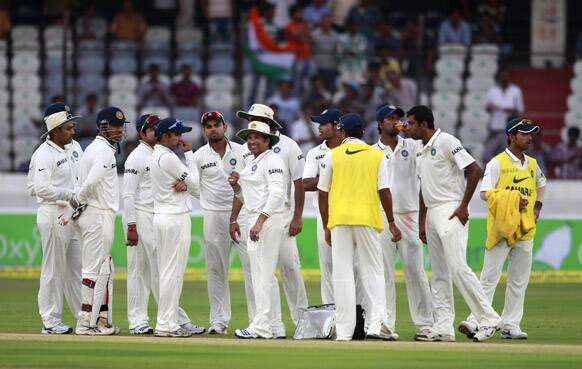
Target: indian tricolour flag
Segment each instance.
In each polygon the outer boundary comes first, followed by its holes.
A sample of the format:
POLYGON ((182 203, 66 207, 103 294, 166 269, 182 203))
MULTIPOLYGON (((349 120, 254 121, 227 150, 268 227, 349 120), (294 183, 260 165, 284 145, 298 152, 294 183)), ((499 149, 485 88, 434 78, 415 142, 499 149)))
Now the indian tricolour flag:
POLYGON ((246 50, 247 56, 251 62, 254 70, 258 73, 265 75, 272 79, 278 79, 290 73, 291 68, 295 60, 295 56, 287 46, 279 46, 268 34, 264 29, 260 20, 258 8, 254 7, 249 14, 249 21, 246 50))

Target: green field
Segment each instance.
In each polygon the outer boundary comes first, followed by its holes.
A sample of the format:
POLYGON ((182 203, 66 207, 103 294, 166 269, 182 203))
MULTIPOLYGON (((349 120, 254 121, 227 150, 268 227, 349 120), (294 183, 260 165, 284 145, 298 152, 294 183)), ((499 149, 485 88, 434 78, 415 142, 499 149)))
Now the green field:
MULTIPOLYGON (((231 284, 233 316, 227 337, 216 338, 206 335, 183 339, 168 339, 129 336, 126 319, 125 282, 120 280, 115 283, 114 320, 122 329, 122 336, 108 337, 47 336, 39 334, 41 326, 37 311, 36 298, 38 281, 33 279, 0 279, 3 298, 0 304, 0 367, 37 368, 249 368, 429 368, 493 368, 501 366, 508 368, 582 368, 582 285, 573 283, 561 284, 532 284, 529 288, 526 303, 526 315, 521 327, 531 335, 528 341, 505 341, 497 337, 485 343, 474 344, 458 333, 456 343, 416 343, 411 340, 415 330, 409 318, 404 285, 398 284, 398 313, 397 330, 401 338, 400 342, 350 342, 274 340, 243 341, 234 339, 231 334, 235 328, 247 326, 242 283, 236 282, 231 284)), ((196 324, 207 325, 208 307, 205 282, 185 282, 182 305, 196 324)), ((307 285, 310 303, 319 303, 319 284, 310 281, 307 285)), ((461 320, 469 312, 457 294, 456 301, 457 320, 461 320)), ((283 309, 289 337, 294 333, 286 305, 283 309)), ((496 309, 500 312, 504 286, 500 286, 496 295, 496 309)), ((74 323, 68 310, 63 318, 66 323, 74 323)), ((151 306, 151 316, 155 319, 155 307, 151 306)))

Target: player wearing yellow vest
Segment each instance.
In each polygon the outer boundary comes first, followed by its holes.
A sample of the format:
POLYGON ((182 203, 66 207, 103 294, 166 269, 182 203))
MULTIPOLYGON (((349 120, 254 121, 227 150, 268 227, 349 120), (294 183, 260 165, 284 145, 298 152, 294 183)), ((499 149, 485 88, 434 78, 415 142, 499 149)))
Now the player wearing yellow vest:
MULTIPOLYGON (((509 143, 505 151, 497 155, 487 164, 480 190, 480 197, 487 202, 491 195, 490 190, 496 189, 501 190, 518 191, 521 196, 519 207, 520 215, 524 221, 535 226, 513 244, 508 244, 508 239, 503 239, 491 248, 486 249, 480 281, 484 291, 491 302, 499 280, 505 260, 509 259, 507 274, 507 283, 504 308, 501 316, 503 323, 501 332, 502 338, 511 339, 527 339, 528 335, 519 328, 523 313, 525 294, 531 270, 533 242, 536 230, 535 223, 539 217, 545 192, 546 178, 539 168, 535 159, 524 154, 533 140, 532 134, 539 132, 540 127, 527 120, 520 118, 516 118, 509 121, 506 128, 509 143)), ((459 330, 471 338, 478 330, 478 325, 472 315, 465 322, 461 322, 459 330)), ((492 232, 491 225, 494 221, 490 213, 488 217, 488 232, 492 232)))
POLYGON ((392 336, 387 324, 385 286, 380 235, 384 227, 380 207, 381 203, 388 218, 389 226, 395 242, 401 239, 400 231, 394 222, 386 159, 383 153, 373 148, 362 141, 364 122, 357 114, 350 113, 341 117, 338 126, 343 141, 341 145, 326 153, 321 163, 320 179, 318 183, 320 212, 327 242, 332 248, 332 258, 334 299, 336 306, 336 340, 349 342, 352 338, 356 324, 356 295, 354 277, 354 254, 357 254, 359 272, 364 298, 367 302, 366 322, 368 338, 390 340, 392 336))

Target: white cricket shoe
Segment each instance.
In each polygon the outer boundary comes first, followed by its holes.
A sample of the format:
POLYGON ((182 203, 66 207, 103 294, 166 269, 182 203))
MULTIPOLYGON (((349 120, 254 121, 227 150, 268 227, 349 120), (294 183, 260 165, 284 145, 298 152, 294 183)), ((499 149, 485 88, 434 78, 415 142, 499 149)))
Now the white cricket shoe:
POLYGON ((154 330, 149 324, 144 324, 137 327, 133 328, 130 329, 130 334, 133 335, 149 335, 153 334, 154 330))
POLYGON ((501 332, 501 338, 504 339, 511 339, 524 340, 528 339, 528 335, 526 332, 522 332, 520 328, 511 328, 509 329, 502 329, 501 332))
POLYGON ((179 326, 183 329, 190 332, 193 335, 197 334, 201 334, 205 332, 206 331, 204 327, 202 327, 195 325, 191 322, 188 322, 181 325, 179 326))
POLYGON ((478 331, 479 330, 477 324, 471 321, 462 321, 459 323, 458 330, 459 332, 467 336, 469 339, 473 339, 475 335, 478 331))
POLYGON ((286 333, 284 325, 283 325, 280 327, 272 330, 272 338, 275 339, 286 339, 286 333))
POLYGON ((42 334, 69 334, 73 332, 73 328, 61 322, 58 323, 58 324, 52 327, 48 328, 47 327, 43 325, 43 327, 41 331, 42 334))
POLYGON ((480 327, 478 331, 474 334, 473 341, 476 342, 482 342, 491 338, 495 335, 495 332, 499 329, 496 327, 480 327))
POLYGON ((214 324, 210 326, 208 330, 208 334, 213 335, 226 335, 227 333, 227 329, 225 326, 218 324, 214 324))
POLYGON ((188 330, 181 327, 173 331, 167 331, 155 330, 155 336, 160 337, 176 337, 180 338, 185 337, 191 337, 192 333, 188 330))
POLYGON ((237 338, 246 339, 256 339, 260 338, 260 337, 247 328, 243 329, 236 329, 234 333, 234 334, 237 338))
POLYGON ((399 339, 399 335, 396 333, 381 333, 379 334, 366 334, 366 340, 377 340, 392 341, 396 341, 399 339))
POLYGON ((429 328, 425 328, 420 332, 415 335, 414 339, 415 341, 430 342, 455 342, 455 335, 444 334, 438 333, 429 328))
POLYGON ((111 335, 115 335, 119 334, 120 330, 118 327, 112 326, 103 326, 91 327, 80 325, 79 324, 74 332, 78 335, 101 336, 111 335))
POLYGON ((108 319, 105 317, 99 317, 97 321, 97 328, 101 333, 97 335, 117 335, 121 332, 120 327, 109 324, 108 319), (113 333, 108 333, 108 332, 112 332, 113 333))

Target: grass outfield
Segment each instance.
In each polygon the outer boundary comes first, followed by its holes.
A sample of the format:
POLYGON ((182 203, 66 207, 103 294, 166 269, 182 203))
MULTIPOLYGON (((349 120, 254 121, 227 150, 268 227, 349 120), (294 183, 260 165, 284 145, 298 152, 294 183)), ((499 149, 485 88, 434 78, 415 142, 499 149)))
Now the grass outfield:
MULTIPOLYGON (((41 325, 37 311, 36 300, 38 281, 30 279, 0 279, 0 284, 3 297, 0 307, 0 367, 37 368, 237 368, 378 368, 382 367, 403 368, 489 368, 500 366, 511 368, 582 368, 582 286, 578 284, 532 284, 529 288, 526 303, 526 313, 522 328, 530 334, 529 341, 505 341, 497 337, 480 345, 472 343, 458 333, 456 343, 412 343, 412 336, 416 330, 409 318, 404 286, 398 283, 398 313, 397 330, 401 337, 400 342, 349 342, 274 340, 245 341, 235 340, 231 334, 235 328, 246 326, 246 318, 242 282, 231 283, 233 314, 228 336, 216 338, 206 335, 183 339, 165 339, 129 336, 127 327, 125 283, 119 280, 115 285, 114 320, 122 329, 122 336, 108 337, 47 336, 39 334, 41 325)), ((208 307, 205 282, 185 282, 182 305, 196 324, 207 325, 208 307)), ((310 281, 307 285, 310 304, 319 303, 319 285, 310 281)), ((461 298, 456 294, 457 321, 466 316, 468 311, 461 298)), ((289 337, 293 333, 286 304, 283 308, 289 337)), ((496 293, 497 303, 503 299, 504 285, 496 293)), ((72 318, 67 309, 64 319, 66 323, 72 324, 72 318)), ((498 303, 494 305, 499 312, 503 307, 498 303)), ((153 305, 150 316, 155 317, 153 305)))

